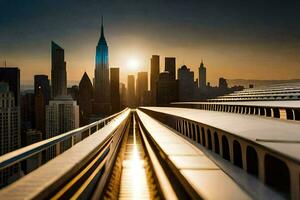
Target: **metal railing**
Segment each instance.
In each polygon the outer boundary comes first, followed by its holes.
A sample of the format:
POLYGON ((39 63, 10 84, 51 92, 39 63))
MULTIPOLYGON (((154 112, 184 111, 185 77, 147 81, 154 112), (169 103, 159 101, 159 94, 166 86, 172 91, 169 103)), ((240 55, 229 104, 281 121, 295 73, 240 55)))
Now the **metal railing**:
POLYGON ((65 141, 69 139, 71 139, 71 148, 72 146, 86 138, 87 137, 83 137, 84 132, 87 136, 89 136, 103 127, 114 118, 128 109, 126 108, 120 112, 98 121, 94 122, 90 124, 70 131, 51 138, 47 139, 43 141, 39 142, 33 144, 19 149, 9 153, 5 154, 0 157, 0 170, 11 166, 22 161, 43 151, 51 147, 56 146, 56 154, 58 155, 61 153, 60 148, 60 144, 65 141))
MULTIPOLYGON (((126 109, 121 112, 92 124, 84 127, 80 128, 81 131, 86 130, 91 130, 94 126, 103 125, 100 123, 111 121, 104 127, 73 147, 70 151, 67 151, 31 173, 23 177, 12 184, 0 190, 0 195, 5 199, 49 199, 50 197, 54 199, 68 198, 69 192, 71 192, 73 198, 86 195, 86 191, 90 191, 92 183, 99 178, 106 162, 109 158, 114 136, 119 127, 126 122, 130 113, 130 109, 126 109)), ((27 152, 31 149, 37 149, 31 145, 29 149, 23 152, 27 152)), ((75 133, 65 133, 74 136, 75 133)), ((78 129, 76 133, 81 133, 78 129)), ((15 158, 19 161, 23 159, 15 158)), ((17 153, 14 157, 18 157, 17 153)), ((41 144, 36 145, 40 146, 41 144)))

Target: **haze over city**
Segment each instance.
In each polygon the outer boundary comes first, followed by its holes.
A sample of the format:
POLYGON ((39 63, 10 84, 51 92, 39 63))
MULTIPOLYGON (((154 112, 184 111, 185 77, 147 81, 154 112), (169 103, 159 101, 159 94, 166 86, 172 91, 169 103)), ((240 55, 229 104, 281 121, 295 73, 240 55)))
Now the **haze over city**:
MULTIPOLYGON (((192 0, 188 1, 157 1, 137 1, 133 0, 125 1, 99 1, 93 0, 89 1, 77 0, 53 1, 47 0, 17 1, 3 0, 0 3, 2 10, 0 14, 0 56, 1 66, 6 61, 8 66, 18 66, 21 71, 21 83, 33 83, 32 78, 34 74, 50 74, 50 42, 53 40, 59 43, 65 50, 66 61, 69 81, 79 81, 85 70, 92 78, 95 65, 95 48, 99 37, 102 14, 104 18, 105 31, 109 49, 109 66, 120 68, 120 81, 126 83, 128 74, 135 74, 139 71, 149 71, 151 55, 157 54, 161 56, 161 70, 164 64, 163 56, 175 56, 177 68, 184 64, 190 67, 194 72, 198 68, 202 58, 208 70, 207 78, 213 85, 217 84, 218 77, 222 76, 228 79, 292 79, 300 77, 300 29, 298 21, 300 17, 300 1, 272 1, 224 2, 212 1, 208 2, 192 0)), ((196 73, 194 78, 198 78, 196 73)))

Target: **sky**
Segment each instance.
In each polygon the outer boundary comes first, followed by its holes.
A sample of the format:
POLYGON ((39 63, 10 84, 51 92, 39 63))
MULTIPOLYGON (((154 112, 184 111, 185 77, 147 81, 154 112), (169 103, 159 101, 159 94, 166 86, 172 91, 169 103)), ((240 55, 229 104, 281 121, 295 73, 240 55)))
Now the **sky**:
POLYGON ((95 65, 95 50, 100 35, 101 15, 103 15, 105 36, 109 47, 109 67, 120 67, 120 81, 126 83, 127 74, 135 74, 139 71, 150 71, 150 55, 160 55, 161 71, 164 67, 164 57, 171 56, 176 57, 177 68, 184 64, 191 68, 195 73, 195 78, 198 78, 198 68, 202 58, 207 69, 207 80, 216 85, 220 76, 229 79, 293 79, 300 78, 300 1, 278 0, 227 1, 181 0, 154 0, 150 1, 136 0, 26 0, 0 0, 0 67, 6 61, 8 66, 18 66, 21 70, 21 79, 23 84, 33 81, 34 74, 51 74, 50 47, 52 39, 65 49, 65 57, 67 64, 67 75, 69 81, 79 81, 85 71, 93 78, 95 65))

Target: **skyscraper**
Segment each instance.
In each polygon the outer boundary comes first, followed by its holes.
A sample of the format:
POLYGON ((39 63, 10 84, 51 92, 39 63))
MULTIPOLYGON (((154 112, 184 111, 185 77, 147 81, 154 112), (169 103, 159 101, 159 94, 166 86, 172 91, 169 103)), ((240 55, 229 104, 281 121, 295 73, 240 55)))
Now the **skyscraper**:
MULTIPOLYGON (((49 105, 46 106, 46 139, 56 136, 79 127, 79 108, 75 101, 70 97, 66 96, 62 97, 58 97, 54 100, 49 101, 49 105)), ((46 160, 52 159, 56 154, 54 146, 47 150, 46 156, 46 160)), ((61 143, 60 148, 61 152, 67 149, 71 145, 71 141, 66 141, 61 143)))
MULTIPOLYGON (((14 93, 8 89, 14 87, 9 87, 9 84, 5 82, 0 82, 0 139, 0 155, 2 155, 17 149, 21 146, 20 143, 20 107, 15 105, 15 98, 14 93)), ((3 186, 8 184, 13 181, 19 177, 20 170, 20 166, 21 165, 17 164, 10 167, 0 170, 0 188, 3 186)))
POLYGON ((157 105, 160 106, 168 106, 171 102, 175 102, 178 101, 178 81, 172 78, 171 77, 169 72, 167 71, 165 71, 160 73, 159 78, 157 82, 157 97, 156 95, 157 101, 157 105))
POLYGON ((127 104, 127 91, 126 87, 124 83, 120 83, 120 108, 121 110, 125 108, 126 108, 127 104))
POLYGON ((115 113, 120 111, 120 89, 119 72, 119 68, 110 68, 110 80, 111 90, 110 88, 111 95, 111 99, 112 113, 115 113))
POLYGON ((168 71, 169 73, 170 78, 174 80, 176 79, 176 58, 174 57, 166 57, 165 60, 165 71, 168 71))
POLYGON ((186 65, 184 65, 179 69, 178 70, 179 91, 179 101, 192 101, 194 98, 195 87, 194 78, 194 72, 189 69, 186 65))
POLYGON ((48 104, 48 101, 49 103, 51 93, 49 92, 51 91, 50 86, 50 82, 47 75, 40 74, 42 75, 35 75, 34 78, 34 93, 37 93, 38 89, 39 91, 40 89, 43 94, 45 99, 46 104, 48 104))
POLYGON ((80 118, 80 126, 83 126, 88 124, 89 123, 89 119, 92 113, 93 92, 93 87, 91 81, 86 72, 85 72, 81 79, 80 83, 79 84, 78 101, 80 118))
POLYGON ((67 79, 66 64, 64 56, 64 49, 52 41, 51 44, 51 60, 52 64, 51 73, 51 81, 52 95, 52 99, 53 99, 59 96, 63 96, 67 95, 67 79))
POLYGON ((40 131, 42 132, 43 139, 45 139, 45 106, 49 103, 50 95, 50 87, 49 80, 47 75, 35 75, 34 78, 34 83, 35 103, 35 128, 40 131))
POLYGON ((136 106, 136 102, 135 87, 135 76, 133 75, 128 75, 127 85, 128 83, 127 90, 128 88, 127 97, 127 105, 132 108, 136 106))
POLYGON ((152 105, 156 105, 156 83, 158 79, 160 71, 160 64, 159 55, 152 55, 151 62, 151 67, 150 84, 150 88, 152 99, 152 105))
POLYGON ((15 106, 20 106, 20 72, 19 68, 15 67, 0 67, 0 82, 4 82, 8 83, 10 92, 13 92, 15 101, 15 106))
POLYGON ((104 34, 103 22, 102 21, 101 30, 101 35, 96 48, 95 67, 95 83, 94 87, 95 103, 95 114, 109 114, 111 110, 110 98, 109 71, 108 52, 108 48, 106 40, 104 34))
POLYGON ((204 66, 203 61, 202 61, 199 68, 199 86, 200 92, 205 92, 206 88, 206 68, 204 66))
POLYGON ((136 92, 137 102, 139 106, 144 105, 144 98, 145 94, 148 90, 148 73, 146 72, 138 72, 136 83, 136 92))

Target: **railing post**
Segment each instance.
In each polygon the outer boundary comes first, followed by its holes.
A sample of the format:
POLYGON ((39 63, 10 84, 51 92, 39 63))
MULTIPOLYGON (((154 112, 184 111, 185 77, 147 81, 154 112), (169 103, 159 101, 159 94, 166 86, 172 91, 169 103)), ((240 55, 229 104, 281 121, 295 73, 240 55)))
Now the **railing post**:
POLYGON ((59 141, 56 145, 56 156, 58 156, 61 152, 60 143, 59 141))
POLYGON ((71 147, 74 146, 75 142, 75 136, 71 136, 71 147))

